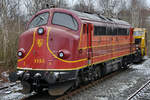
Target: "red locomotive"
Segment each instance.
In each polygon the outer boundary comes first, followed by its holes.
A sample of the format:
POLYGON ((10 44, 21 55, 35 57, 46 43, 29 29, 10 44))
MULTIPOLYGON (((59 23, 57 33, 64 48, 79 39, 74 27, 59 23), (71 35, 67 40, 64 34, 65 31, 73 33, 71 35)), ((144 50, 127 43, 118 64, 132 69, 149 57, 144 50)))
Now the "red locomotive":
POLYGON ((112 19, 99 15, 84 13, 71 10, 62 9, 58 8, 52 8, 50 9, 46 9, 39 12, 32 18, 27 27, 27 31, 22 34, 19 39, 18 62, 18 66, 17 78, 21 80, 23 87, 26 92, 30 92, 34 91, 39 92, 44 88, 47 88, 49 93, 52 95, 61 95, 69 89, 77 86, 81 83, 85 83, 99 78, 106 74, 117 70, 121 68, 127 68, 128 64, 132 63, 136 55, 136 49, 134 43, 133 30, 130 24, 122 20, 112 19))

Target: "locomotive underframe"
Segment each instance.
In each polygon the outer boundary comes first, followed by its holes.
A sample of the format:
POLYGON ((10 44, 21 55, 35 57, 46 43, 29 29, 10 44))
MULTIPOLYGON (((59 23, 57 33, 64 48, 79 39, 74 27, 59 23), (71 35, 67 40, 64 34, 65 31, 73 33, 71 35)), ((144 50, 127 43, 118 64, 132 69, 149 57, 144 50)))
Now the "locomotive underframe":
MULTIPOLYGON (((73 85, 74 82, 72 81, 76 80, 77 71, 76 70, 74 71, 54 71, 56 72, 50 71, 34 71, 32 70, 28 71, 20 70, 16 73, 18 78, 17 80, 20 80, 23 86, 23 91, 24 93, 28 93, 33 91, 37 92, 41 92, 44 88, 49 90, 53 91, 57 89, 61 89, 63 93, 69 88, 73 85)), ((53 95, 55 94, 51 92, 53 95)))
POLYGON ((18 75, 18 79, 21 80, 24 90, 23 88, 24 93, 28 93, 33 91, 40 92, 44 89, 48 89, 49 90, 49 94, 54 95, 60 95, 64 94, 67 90, 72 89, 77 87, 81 84, 86 84, 103 76, 110 73, 123 68, 123 69, 127 69, 129 64, 133 63, 134 59, 136 58, 136 54, 132 54, 132 55, 125 56, 107 61, 102 63, 96 64, 91 65, 93 66, 88 66, 85 68, 79 70, 69 71, 36 71, 30 70, 26 71, 22 70, 24 72, 20 73, 20 72, 16 75, 18 75))

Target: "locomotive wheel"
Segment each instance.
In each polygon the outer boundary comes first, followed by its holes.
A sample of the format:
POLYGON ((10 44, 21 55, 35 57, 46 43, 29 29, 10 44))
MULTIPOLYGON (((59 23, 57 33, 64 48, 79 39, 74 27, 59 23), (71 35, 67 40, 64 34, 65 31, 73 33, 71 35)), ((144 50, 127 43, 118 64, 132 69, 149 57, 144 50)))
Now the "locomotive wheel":
POLYGON ((23 93, 25 94, 30 93, 32 92, 32 88, 30 84, 28 83, 30 82, 24 81, 21 83, 23 87, 22 92, 23 93))
POLYGON ((80 83, 81 83, 80 76, 77 76, 77 79, 75 81, 75 85, 74 86, 76 87, 74 88, 79 87, 80 83))
POLYGON ((122 65, 122 69, 128 69, 129 67, 126 61, 124 61, 122 65))
POLYGON ((95 78, 97 79, 101 78, 102 74, 101 76, 101 71, 99 67, 96 67, 95 70, 95 78))
POLYGON ((128 69, 129 68, 128 63, 129 62, 127 57, 125 57, 122 62, 122 67, 120 68, 124 69, 128 69))
POLYGON ((35 92, 39 93, 39 94, 43 93, 43 88, 39 87, 38 86, 38 90, 37 88, 35 92))
POLYGON ((93 73, 94 73, 94 70, 93 70, 89 73, 88 77, 88 81, 91 82, 94 80, 95 76, 93 73))
POLYGON ((105 62, 102 66, 101 73, 101 77, 105 76, 107 74, 107 70, 105 62))
POLYGON ((118 70, 120 70, 122 69, 122 63, 120 61, 118 64, 118 67, 119 65, 118 70))
POLYGON ((86 73, 83 73, 81 77, 81 81, 83 82, 80 82, 84 85, 88 84, 89 82, 88 77, 86 73))

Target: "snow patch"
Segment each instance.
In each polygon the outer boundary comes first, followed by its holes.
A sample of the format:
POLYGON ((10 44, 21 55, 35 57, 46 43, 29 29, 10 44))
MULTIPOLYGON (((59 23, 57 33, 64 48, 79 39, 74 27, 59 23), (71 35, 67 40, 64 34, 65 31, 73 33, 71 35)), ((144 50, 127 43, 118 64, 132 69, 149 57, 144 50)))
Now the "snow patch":
POLYGON ((0 74, 4 77, 8 78, 9 76, 8 71, 4 72, 3 72, 0 74))
POLYGON ((8 94, 8 95, 1 98, 0 99, 3 100, 16 100, 16 96, 18 100, 22 98, 23 97, 21 93, 14 93, 12 94, 8 94))
POLYGON ((109 100, 108 97, 102 96, 96 96, 95 99, 98 100, 109 100))

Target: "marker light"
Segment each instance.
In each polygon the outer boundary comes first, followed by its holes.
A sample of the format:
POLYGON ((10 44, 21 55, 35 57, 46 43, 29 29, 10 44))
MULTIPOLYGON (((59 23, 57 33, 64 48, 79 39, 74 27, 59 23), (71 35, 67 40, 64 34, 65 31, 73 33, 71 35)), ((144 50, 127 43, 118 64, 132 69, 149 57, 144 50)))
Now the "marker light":
POLYGON ((42 27, 38 28, 37 33, 40 35, 44 34, 44 28, 40 28, 42 27))

